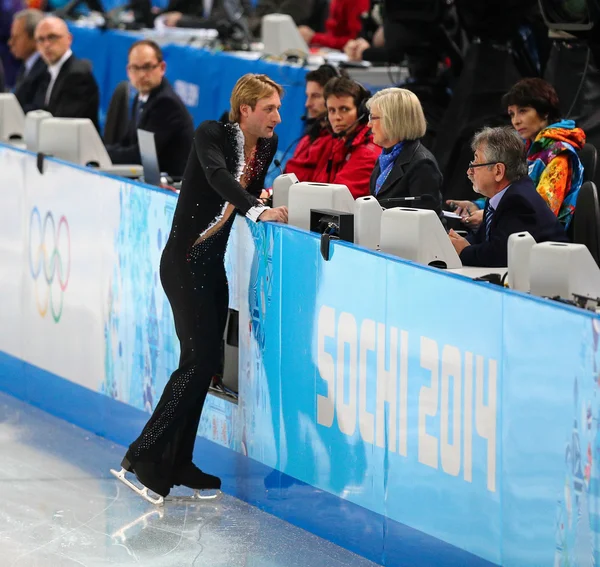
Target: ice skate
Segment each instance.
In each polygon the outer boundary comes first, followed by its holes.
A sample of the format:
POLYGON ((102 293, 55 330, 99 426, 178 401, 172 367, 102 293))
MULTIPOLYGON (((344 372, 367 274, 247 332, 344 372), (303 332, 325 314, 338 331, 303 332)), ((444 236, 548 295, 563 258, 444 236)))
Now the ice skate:
POLYGON ((190 463, 177 471, 173 480, 176 486, 184 486, 194 490, 194 494, 189 497, 183 497, 173 496, 169 497, 168 501, 187 501, 214 500, 222 496, 221 488, 221 481, 218 477, 205 473, 192 463, 190 463))
POLYGON ((160 505, 164 504, 164 499, 169 493, 171 486, 162 479, 157 473, 157 465, 153 463, 137 462, 134 469, 134 465, 129 461, 129 451, 121 464, 121 470, 110 469, 110 472, 120 481, 147 501, 155 505, 160 505), (126 477, 127 472, 133 473, 142 487, 137 485, 126 477), (157 495, 153 496, 151 492, 157 495))

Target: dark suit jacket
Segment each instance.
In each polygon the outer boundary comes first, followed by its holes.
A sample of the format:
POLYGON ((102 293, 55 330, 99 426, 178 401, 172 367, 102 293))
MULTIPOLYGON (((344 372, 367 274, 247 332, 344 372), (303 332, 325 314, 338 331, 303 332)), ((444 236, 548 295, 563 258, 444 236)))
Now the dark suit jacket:
POLYGON ((125 134, 120 143, 106 146, 113 164, 140 164, 141 160, 137 134, 138 129, 154 132, 157 154, 161 171, 176 177, 182 177, 192 144, 194 133, 194 127, 192 117, 179 97, 172 88, 169 82, 164 78, 161 84, 151 92, 144 106, 140 117, 139 124, 136 125, 135 116, 139 98, 135 98, 131 117, 125 134))
POLYGON ((92 69, 90 61, 79 59, 72 55, 62 66, 53 87, 48 105, 45 105, 45 97, 50 78, 49 71, 45 75, 45 80, 41 82, 35 98, 35 108, 49 111, 54 117, 77 118, 90 118, 98 130, 99 89, 95 79, 92 74, 92 69))
POLYGON ((14 92, 22 108, 24 113, 40 108, 36 104, 36 95, 42 83, 46 81, 46 76, 47 68, 46 64, 40 56, 36 61, 27 74, 23 76, 24 70, 24 63, 22 66, 17 77, 17 81, 14 92))
MULTIPOLYGON (((370 178, 370 191, 380 202, 392 198, 419 197, 425 195, 430 195, 431 199, 417 201, 412 204, 408 202, 403 206, 432 209, 441 215, 441 188, 443 179, 435 158, 431 152, 424 147, 419 140, 406 142, 397 158, 391 171, 377 195, 375 193, 377 177, 381 174, 378 160, 370 178)), ((389 206, 402 206, 400 203, 389 206)))
POLYGON ((471 244, 461 251, 460 258, 464 265, 486 267, 507 267, 507 249, 508 239, 511 234, 524 231, 528 231, 538 243, 549 241, 566 242, 567 240, 563 227, 543 199, 537 192, 531 179, 527 175, 510 185, 502 197, 493 215, 490 227, 490 239, 486 240, 485 220, 481 224, 477 232, 467 238, 471 244))

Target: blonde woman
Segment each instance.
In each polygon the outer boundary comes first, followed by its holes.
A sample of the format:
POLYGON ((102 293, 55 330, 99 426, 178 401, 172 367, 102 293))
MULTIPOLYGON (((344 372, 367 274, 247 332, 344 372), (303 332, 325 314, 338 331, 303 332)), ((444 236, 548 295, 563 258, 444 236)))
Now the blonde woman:
POLYGON ((406 206, 431 209, 441 214, 441 196, 442 176, 435 158, 420 142, 426 131, 426 122, 420 102, 415 94, 405 89, 397 88, 388 88, 378 92, 366 102, 369 110, 369 125, 373 134, 373 142, 383 148, 370 179, 370 192, 384 206, 402 206, 402 200, 411 197, 415 199, 406 200, 406 206), (394 202, 389 199, 398 200, 394 202))

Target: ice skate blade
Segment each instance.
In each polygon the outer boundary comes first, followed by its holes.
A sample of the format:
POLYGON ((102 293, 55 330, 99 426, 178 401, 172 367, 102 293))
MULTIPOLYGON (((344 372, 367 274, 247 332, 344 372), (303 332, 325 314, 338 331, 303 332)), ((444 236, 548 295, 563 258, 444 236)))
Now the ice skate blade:
POLYGON ((170 495, 165 498, 165 503, 183 503, 181 502, 190 503, 205 501, 213 501, 220 500, 223 494, 221 490, 215 489, 208 489, 204 490, 194 490, 193 495, 185 495, 181 496, 177 495, 170 495))
POLYGON ((111 474, 112 474, 119 480, 129 488, 139 495, 147 501, 155 505, 159 506, 164 504, 164 498, 159 495, 155 497, 151 496, 148 488, 142 485, 143 488, 140 488, 133 483, 125 477, 127 471, 125 468, 121 468, 121 470, 117 471, 113 469, 110 469, 111 474))

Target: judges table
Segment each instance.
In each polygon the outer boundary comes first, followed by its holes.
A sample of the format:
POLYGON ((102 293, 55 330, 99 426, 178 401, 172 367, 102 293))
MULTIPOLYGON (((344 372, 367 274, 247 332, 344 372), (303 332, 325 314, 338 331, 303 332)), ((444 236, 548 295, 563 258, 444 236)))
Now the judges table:
MULTIPOLYGON (((226 261, 231 308, 239 312, 239 404, 209 395, 202 417, 197 461, 224 478, 224 490, 383 565, 540 567, 550 565, 599 564, 600 421, 600 318, 595 314, 339 242, 333 242, 329 262, 321 257, 319 235, 289 227, 237 218, 229 243, 226 261)), ((158 270, 177 200, 175 194, 47 159, 40 173, 35 155, 0 145, 0 296, 0 389, 124 445, 137 436, 180 357, 170 307, 162 290, 158 270)))

